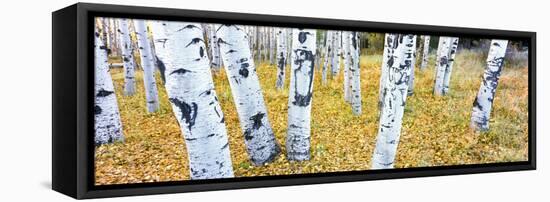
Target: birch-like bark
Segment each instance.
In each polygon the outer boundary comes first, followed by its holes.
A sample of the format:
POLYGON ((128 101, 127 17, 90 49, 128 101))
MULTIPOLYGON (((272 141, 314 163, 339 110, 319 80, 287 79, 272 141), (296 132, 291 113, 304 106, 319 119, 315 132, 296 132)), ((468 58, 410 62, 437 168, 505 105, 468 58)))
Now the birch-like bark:
POLYGON ((415 43, 412 44, 412 50, 414 50, 412 54, 412 58, 410 66, 411 66, 410 75, 408 83, 408 96, 410 96, 414 94, 414 83, 415 75, 416 57, 417 50, 416 45, 416 34, 414 38, 415 43))
POLYGON ((205 43, 206 47, 206 51, 208 58, 211 62, 210 66, 213 67, 212 63, 213 59, 212 50, 212 40, 211 27, 209 23, 201 23, 201 27, 203 30, 203 35, 206 41, 205 43))
POLYGON ((352 48, 350 44, 351 37, 352 33, 347 31, 343 31, 342 34, 343 35, 342 39, 343 49, 344 71, 344 76, 343 74, 344 80, 343 85, 344 99, 346 102, 351 103, 351 95, 350 91, 351 89, 350 72, 352 68, 351 60, 352 62, 351 50, 352 48))
POLYGON ((277 31, 277 73, 276 88, 279 89, 283 89, 285 80, 285 71, 287 56, 286 58, 287 52, 287 46, 286 33, 285 28, 278 28, 277 31))
POLYGON ((503 65, 508 42, 507 40, 499 40, 495 39, 491 41, 491 45, 486 62, 487 66, 484 73, 480 88, 476 97, 473 104, 473 109, 471 117, 471 128, 477 131, 485 131, 489 130, 489 121, 495 94, 497 88, 503 65))
POLYGON ((420 70, 424 71, 427 66, 429 53, 430 43, 430 36, 427 35, 422 37, 424 38, 423 42, 422 59, 420 69, 420 70))
POLYGON ((385 80, 386 84, 385 87, 387 94, 384 98, 384 102, 382 111, 380 117, 379 129, 374 152, 372 158, 372 169, 386 169, 393 168, 401 131, 403 114, 407 95, 408 81, 410 74, 412 57, 415 51, 412 47, 415 42, 415 35, 405 35, 399 34, 396 38, 397 39, 392 47, 396 53, 390 55, 390 61, 393 61, 389 67, 388 75, 385 80))
POLYGON ((162 49, 160 56, 166 65, 166 89, 174 114, 177 119, 184 137, 188 154, 191 179, 209 179, 234 177, 227 133, 225 125, 224 116, 217 98, 208 59, 206 55, 205 44, 202 35, 202 29, 199 23, 171 22, 164 21, 160 24, 164 28, 159 30, 159 26, 155 26, 155 35, 160 34, 157 38, 158 47, 162 49))
POLYGON ((217 32, 222 57, 229 82, 239 117, 241 127, 250 160, 255 165, 261 165, 273 161, 279 154, 281 150, 277 142, 269 120, 266 107, 263 96, 258 77, 255 70, 254 61, 250 52, 247 36, 242 27, 234 25, 221 25, 217 28, 217 32))
POLYGON ((115 19, 113 19, 114 23, 114 31, 116 48, 116 54, 120 56, 121 54, 121 46, 122 46, 121 42, 120 37, 117 36, 117 33, 120 28, 120 21, 115 19))
POLYGON ((334 47, 332 62, 331 69, 332 67, 332 75, 334 76, 338 75, 338 74, 340 70, 340 66, 341 48, 341 31, 332 31, 333 33, 333 44, 334 42, 333 49, 334 47))
POLYGON ((360 55, 359 38, 359 34, 356 32, 350 32, 346 38, 349 38, 350 67, 348 74, 351 76, 347 81, 351 83, 350 90, 351 90, 350 95, 352 110, 354 115, 361 115, 362 111, 362 106, 360 78, 360 66, 359 59, 360 55))
POLYGON ((94 117, 95 145, 105 144, 120 141, 124 141, 121 119, 120 118, 119 110, 112 80, 109 71, 107 48, 99 36, 100 34, 96 26, 95 31, 94 51, 95 50, 94 60, 95 78, 94 92, 95 94, 94 117))
POLYGON ((258 64, 259 65, 261 61, 261 27, 257 26, 256 29, 256 61, 258 64))
POLYGON ((219 70, 222 65, 222 60, 220 54, 220 47, 218 43, 218 37, 216 33, 216 25, 211 24, 210 30, 212 38, 212 43, 210 44, 212 47, 212 65, 215 70, 219 70))
MULTIPOLYGON (((156 68, 159 72, 163 86, 165 83, 165 66, 158 58, 156 51, 155 45, 154 43, 155 39, 152 32, 149 24, 145 23, 146 25, 147 35, 151 52, 151 54, 153 57, 153 61, 156 68)), ((153 75, 155 75, 155 71, 153 71, 153 75)))
POLYGON ((108 18, 108 28, 109 40, 110 51, 113 56, 117 56, 117 49, 116 38, 115 23, 114 18, 108 18))
POLYGON ((143 75, 144 85, 145 87, 146 101, 148 112, 154 112, 159 110, 158 92, 154 75, 155 63, 155 59, 152 54, 150 45, 150 41, 148 39, 147 31, 144 20, 134 20, 135 27, 136 31, 136 35, 138 39, 139 50, 141 63, 144 72, 143 75))
POLYGON ((128 29, 128 19, 123 18, 119 20, 119 25, 118 34, 121 47, 121 54, 123 62, 124 74, 124 95, 129 96, 134 95, 136 90, 135 87, 135 65, 134 61, 132 44, 131 37, 130 33, 128 29))
POLYGON ((324 63, 322 73, 322 84, 326 84, 327 80, 327 74, 329 66, 329 61, 331 57, 333 49, 332 51, 332 47, 333 45, 332 42, 332 31, 327 30, 326 33, 326 49, 324 57, 324 63))
POLYGON ((378 105, 380 110, 382 110, 382 106, 384 105, 384 99, 386 95, 386 87, 385 89, 386 82, 389 72, 391 66, 395 63, 394 60, 393 54, 395 53, 397 37, 397 34, 386 33, 385 35, 384 44, 383 56, 382 60, 380 76, 379 96, 379 100, 378 105))
POLYGON ((270 36, 269 40, 270 44, 270 62, 271 64, 275 64, 275 60, 276 52, 275 54, 276 46, 275 39, 276 41, 275 30, 274 32, 275 28, 274 27, 270 27, 269 32, 270 36))
POLYGON ((316 30, 312 29, 294 29, 292 36, 292 55, 290 87, 288 107, 288 124, 286 144, 287 159, 294 161, 310 160, 311 107, 313 88, 314 64, 316 45, 316 30))
POLYGON ((439 96, 444 95, 443 92, 444 81, 445 73, 449 60, 449 54, 451 42, 452 37, 447 37, 441 36, 439 40, 440 40, 437 57, 436 69, 434 85, 434 91, 433 89, 434 94, 439 96))
POLYGON ((112 53, 112 41, 110 31, 110 18, 103 18, 103 30, 105 38, 104 39, 104 43, 106 44, 107 50, 107 54, 109 57, 112 53))
POLYGON ((110 47, 109 42, 108 25, 108 19, 104 17, 101 17, 100 19, 99 17, 100 27, 98 27, 100 34, 101 38, 107 49, 107 54, 108 56, 110 51, 109 49, 110 47))
POLYGON ((447 65, 445 69, 445 72, 443 80, 443 84, 442 95, 447 95, 449 91, 450 80, 452 72, 452 70, 458 46, 459 38, 457 37, 451 37, 450 42, 450 48, 447 65))
POLYGON ((153 37, 152 35, 154 49, 155 51, 154 56, 155 54, 155 60, 160 72, 161 72, 161 77, 164 83, 165 85, 166 83, 166 63, 165 65, 166 58, 170 57, 170 56, 166 49, 165 44, 168 37, 166 35, 164 30, 165 22, 163 21, 149 21, 149 26, 152 31, 153 37))

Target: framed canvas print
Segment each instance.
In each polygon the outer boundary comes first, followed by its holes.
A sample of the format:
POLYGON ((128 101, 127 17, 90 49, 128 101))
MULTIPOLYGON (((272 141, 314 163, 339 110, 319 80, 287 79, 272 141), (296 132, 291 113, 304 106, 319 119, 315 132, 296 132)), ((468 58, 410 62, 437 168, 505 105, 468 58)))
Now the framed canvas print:
POLYGON ((535 169, 535 110, 536 34, 532 32, 495 30, 357 21, 141 7, 78 3, 53 13, 53 189, 76 198, 89 198, 338 182, 525 170, 535 169))

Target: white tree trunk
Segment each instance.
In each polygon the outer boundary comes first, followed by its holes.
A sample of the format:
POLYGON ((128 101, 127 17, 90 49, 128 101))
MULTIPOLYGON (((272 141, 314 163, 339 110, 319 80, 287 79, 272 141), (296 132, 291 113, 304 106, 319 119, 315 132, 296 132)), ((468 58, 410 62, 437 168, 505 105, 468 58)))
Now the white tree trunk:
POLYGON ((341 47, 341 31, 332 31, 333 33, 333 49, 332 66, 331 64, 332 71, 332 75, 334 76, 338 75, 340 69, 340 65, 341 47))
POLYGON ((115 23, 114 18, 108 18, 108 27, 109 41, 110 51, 113 56, 117 56, 117 49, 116 38, 115 23))
POLYGON ((276 88, 278 89, 282 89, 284 88, 285 76, 285 70, 287 57, 287 49, 286 28, 278 28, 277 31, 277 67, 278 71, 277 73, 276 88))
POLYGON ((154 26, 154 33, 161 50, 159 55, 166 65, 166 88, 173 111, 177 119, 184 137, 188 154, 191 179, 209 179, 234 177, 227 133, 225 126, 224 116, 217 98, 206 52, 200 24, 196 23, 170 22, 164 21, 158 26, 154 26))
POLYGON ((348 73, 351 77, 347 80, 351 84, 350 91, 351 89, 350 96, 353 115, 361 115, 362 111, 362 106, 360 78, 360 53, 359 40, 359 36, 358 32, 350 32, 348 36, 345 37, 349 39, 350 45, 349 43, 350 60, 351 58, 350 64, 350 68, 348 73))
POLYGON ((270 45, 270 62, 271 64, 275 64, 275 60, 276 52, 275 54, 276 46, 275 39, 276 41, 275 30, 274 32, 275 28, 274 27, 270 27, 269 31, 270 35, 270 41, 269 39, 270 45))
POLYGON ((422 37, 424 38, 423 42, 422 59, 421 63, 420 70, 424 70, 427 66, 429 53, 430 43, 430 37, 431 36, 427 35, 422 37))
POLYGON ((451 37, 450 42, 450 49, 449 53, 447 66, 445 70, 445 74, 443 80, 443 84, 442 95, 447 95, 449 91, 450 80, 453 66, 455 57, 457 51, 459 39, 458 37, 451 37))
POLYGON ((107 56, 110 56, 112 53, 112 41, 110 31, 110 18, 104 18, 104 24, 103 29, 105 37, 104 42, 106 44, 107 50, 107 56))
POLYGON ((261 56, 261 27, 257 26, 255 27, 256 31, 255 36, 256 53, 256 61, 258 64, 258 65, 260 64, 261 56))
POLYGON ((314 62, 316 47, 316 30, 312 29, 293 29, 291 75, 288 108, 288 124, 286 144, 287 160, 301 161, 310 159, 311 107, 313 88, 314 62))
POLYGON ((222 62, 220 54, 220 47, 218 43, 218 37, 216 33, 216 25, 211 24, 210 30, 212 38, 211 46, 212 48, 212 58, 213 58, 211 63, 215 70, 219 70, 222 65, 222 62))
POLYGON ((108 19, 104 17, 98 18, 101 25, 99 28, 100 30, 101 38, 107 49, 107 54, 109 57, 109 51, 110 53, 109 47, 110 49, 109 42, 109 37, 108 30, 109 32, 108 23, 108 19))
POLYGON ((382 169, 393 168, 402 125, 402 121, 407 94, 407 86, 411 68, 411 62, 414 51, 412 44, 416 42, 414 35, 404 35, 400 34, 396 37, 394 54, 389 54, 391 58, 389 61, 393 61, 389 67, 388 75, 384 81, 387 95, 384 98, 383 108, 380 117, 379 130, 376 142, 376 146, 372 158, 372 169, 382 169))
POLYGON ((96 26, 95 33, 95 43, 94 47, 95 53, 94 57, 95 81, 94 89, 95 97, 94 115, 95 145, 105 144, 124 140, 122 126, 116 97, 113 84, 109 70, 107 51, 105 44, 100 38, 100 34, 96 26))
POLYGON ((166 58, 170 57, 170 56, 165 46, 166 41, 168 38, 165 33, 164 28, 164 21, 149 21, 149 24, 152 31, 154 40, 153 39, 153 44, 155 52, 154 54, 156 57, 155 59, 158 66, 159 66, 159 70, 162 69, 161 71, 161 75, 164 75, 163 78, 165 84, 166 82, 165 74, 166 70, 166 63, 165 65, 166 58), (155 33, 155 31, 157 32, 159 33, 155 33))
POLYGON ((238 114, 247 149, 251 162, 255 165, 261 165, 271 162, 277 157, 281 150, 277 142, 269 121, 267 111, 259 81, 254 65, 254 61, 250 52, 247 36, 242 27, 234 25, 220 25, 217 32, 220 48, 222 53, 222 57, 238 114))
MULTIPOLYGON (((203 35, 206 41, 205 43, 206 47, 206 50, 208 58, 211 62, 210 66, 213 68, 213 64, 212 63, 213 59, 212 50, 212 44, 213 40, 211 32, 211 27, 209 23, 201 23, 201 27, 203 30, 203 35)), ((156 38, 156 33, 155 36, 156 38)), ((155 30, 154 28, 153 30, 155 30)))
POLYGON ((443 92, 444 82, 445 72, 448 64, 450 48, 451 48, 451 37, 447 37, 441 36, 439 40, 440 40, 437 57, 436 70, 434 86, 434 94, 437 95, 444 95, 443 92))
POLYGON ((351 75, 350 71, 352 68, 352 56, 351 49, 353 48, 350 44, 351 38, 352 33, 347 31, 343 31, 342 34, 343 35, 342 39, 343 49, 344 71, 344 76, 343 74, 344 79, 343 86, 344 96, 344 100, 349 103, 351 103, 351 86, 350 75, 351 75))
POLYGON ((471 119, 471 128, 477 131, 485 131, 489 130, 489 121, 495 94, 498 83, 504 62, 504 60, 508 42, 507 40, 497 40, 495 39, 491 41, 491 45, 486 62, 487 62, 487 66, 483 75, 483 80, 475 100, 473 104, 473 109, 471 119))
POLYGON ((379 100, 378 105, 380 110, 381 110, 383 105, 384 105, 384 99, 387 92, 384 90, 386 90, 385 86, 386 82, 389 72, 390 68, 395 62, 393 55, 397 46, 396 39, 397 41, 397 34, 386 33, 385 35, 384 44, 383 56, 382 60, 380 77, 379 96, 379 100))
POLYGON ((333 51, 332 48, 333 48, 332 39, 332 31, 327 30, 326 33, 326 49, 324 57, 324 63, 322 73, 322 83, 325 84, 326 84, 327 80, 327 73, 329 70, 329 60, 331 60, 331 56, 333 51))
POLYGON ((143 76, 146 97, 146 101, 148 112, 154 112, 159 110, 158 92, 154 75, 155 63, 155 59, 151 51, 150 42, 148 39, 147 31, 144 20, 134 20, 135 27, 136 31, 136 35, 138 39, 139 51, 140 53, 141 65, 144 71, 143 76))
POLYGON ((135 87, 135 66, 133 54, 133 50, 130 32, 129 33, 128 26, 128 19, 123 18, 119 20, 119 27, 118 32, 121 44, 121 48, 122 48, 121 52, 123 62, 124 74, 124 95, 129 96, 134 95, 136 90, 135 87))
POLYGON ((414 39, 415 43, 412 44, 413 53, 411 62, 410 67, 411 65, 411 70, 408 85, 408 96, 410 96, 414 94, 414 83, 415 75, 416 57, 417 50, 416 45, 416 34, 414 39))

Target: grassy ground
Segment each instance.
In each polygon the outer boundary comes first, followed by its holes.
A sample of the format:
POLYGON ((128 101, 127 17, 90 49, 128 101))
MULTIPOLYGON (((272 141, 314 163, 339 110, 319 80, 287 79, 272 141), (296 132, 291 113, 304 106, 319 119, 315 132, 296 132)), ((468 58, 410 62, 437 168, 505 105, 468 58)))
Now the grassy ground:
MULTIPOLYGON (((426 71, 416 70, 415 93, 407 101, 400 144, 398 148, 396 168, 518 161, 527 160, 528 109, 527 68, 505 66, 496 95, 489 132, 480 134, 470 131, 469 124, 473 100, 479 88, 484 67, 484 58, 477 53, 462 50, 457 56, 451 82, 450 95, 442 97, 433 97, 432 92, 434 73, 434 57, 426 71)), ((225 115, 235 176, 282 175, 289 174, 360 170, 369 169, 378 129, 378 111, 377 106, 381 55, 361 57, 361 75, 363 115, 353 116, 349 105, 343 100, 342 75, 333 79, 326 85, 321 85, 321 72, 315 74, 312 114, 311 160, 306 162, 287 162, 284 147, 287 122, 288 72, 284 90, 275 90, 276 70, 274 66, 260 65, 257 69, 272 125, 283 152, 273 163, 260 167, 252 166, 249 162, 226 74, 223 70, 214 75, 216 90, 225 115)), ((121 69, 110 70, 115 84, 126 142, 96 147, 96 184, 111 184, 187 180, 189 176, 186 148, 175 118, 172 113, 163 85, 158 85, 161 104, 160 112, 150 114, 146 112, 141 71, 137 73, 137 94, 131 98, 122 96, 123 76, 121 69)))

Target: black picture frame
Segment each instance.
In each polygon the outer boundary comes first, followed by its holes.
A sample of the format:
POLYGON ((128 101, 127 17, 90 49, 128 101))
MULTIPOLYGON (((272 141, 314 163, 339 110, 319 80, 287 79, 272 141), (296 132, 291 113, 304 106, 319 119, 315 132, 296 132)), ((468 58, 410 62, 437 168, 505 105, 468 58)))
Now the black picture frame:
POLYGON ((77 199, 122 196, 187 192, 310 184, 434 176, 528 170, 536 170, 536 32, 482 29, 390 23, 297 17, 205 11, 82 3, 78 3, 52 13, 52 130, 52 189, 77 199), (524 40, 529 42, 528 83, 529 92, 528 109, 529 116, 528 131, 529 148, 528 153, 528 161, 518 162, 412 168, 385 170, 375 170, 306 174, 283 176, 266 176, 222 179, 111 185, 94 186, 94 170, 93 111, 94 74, 93 69, 93 19, 95 17, 124 17, 140 19, 153 19, 241 24, 347 30, 439 35, 470 37, 497 38, 515 40, 524 40))

